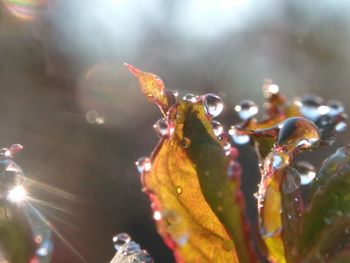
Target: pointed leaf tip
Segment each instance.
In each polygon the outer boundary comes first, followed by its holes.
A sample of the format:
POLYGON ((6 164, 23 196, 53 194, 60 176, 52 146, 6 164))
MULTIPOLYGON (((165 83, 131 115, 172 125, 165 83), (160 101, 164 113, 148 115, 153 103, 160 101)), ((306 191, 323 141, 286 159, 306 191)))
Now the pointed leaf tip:
POLYGON ((140 70, 133 66, 127 63, 124 63, 124 64, 131 73, 136 77, 138 77, 138 76, 140 72, 140 70))

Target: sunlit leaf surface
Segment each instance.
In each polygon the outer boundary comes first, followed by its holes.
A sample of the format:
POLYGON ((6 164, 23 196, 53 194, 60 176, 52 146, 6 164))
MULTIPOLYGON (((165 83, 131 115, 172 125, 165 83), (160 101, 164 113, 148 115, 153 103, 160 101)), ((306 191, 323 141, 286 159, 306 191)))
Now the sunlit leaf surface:
MULTIPOLYGON (((226 262, 256 262, 255 256, 249 238, 248 226, 244 214, 244 202, 240 187, 240 175, 232 170, 232 163, 233 159, 230 155, 230 146, 223 149, 224 143, 216 138, 211 125, 212 119, 222 111, 222 101, 213 94, 208 94, 201 97, 189 98, 185 100, 180 99, 170 107, 167 117, 167 132, 164 132, 157 147, 151 156, 149 161, 145 159, 139 160, 138 164, 145 190, 149 195, 157 224, 159 232, 169 247, 173 249, 177 262, 226 262)), ((149 91, 145 92, 142 80, 140 77, 141 87, 148 98, 153 102, 157 96, 159 86, 146 86, 149 91), (154 87, 156 93, 152 92, 154 87), (148 93, 153 95, 148 97, 148 93)), ((156 103, 162 109, 165 103, 157 103, 161 99, 157 98, 156 103)))

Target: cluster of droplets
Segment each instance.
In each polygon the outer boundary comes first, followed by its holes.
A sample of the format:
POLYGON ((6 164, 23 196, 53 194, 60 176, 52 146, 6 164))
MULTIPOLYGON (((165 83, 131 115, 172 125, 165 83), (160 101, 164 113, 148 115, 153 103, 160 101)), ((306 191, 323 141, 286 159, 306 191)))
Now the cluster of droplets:
POLYGON ((298 100, 294 103, 299 107, 301 114, 305 117, 311 120, 316 124, 320 131, 323 143, 330 144, 334 142, 336 133, 341 132, 345 130, 347 126, 347 114, 343 111, 345 111, 344 107, 341 102, 337 101, 330 101, 325 103, 323 99, 317 96, 306 96, 298 100))
MULTIPOLYGON (((231 145, 228 134, 226 133, 222 124, 216 120, 213 119, 218 116, 223 110, 224 106, 222 99, 218 96, 211 93, 209 93, 202 96, 198 96, 191 94, 187 94, 182 97, 182 100, 192 103, 202 103, 206 114, 211 121, 212 129, 214 134, 222 143, 227 156, 229 156, 231 151, 231 145)), ((166 118, 161 118, 157 120, 153 126, 157 136, 161 138, 166 138, 170 137, 173 133, 175 128, 170 118, 168 113, 166 118)), ((150 171, 152 164, 150 158, 146 157, 140 157, 135 163, 140 174, 150 171)), ((186 149, 190 147, 191 143, 190 138, 184 137, 180 142, 181 148, 186 149)), ((178 95, 176 92, 176 98, 178 95)))
MULTIPOLYGON (((308 184, 315 178, 316 174, 315 170, 311 164, 304 162, 297 162, 292 168, 291 165, 295 154, 302 151, 311 149, 318 146, 320 140, 320 136, 317 128, 313 122, 301 117, 288 118, 288 119, 281 123, 276 125, 279 129, 275 145, 269 154, 264 158, 260 167, 262 176, 259 186, 259 190, 256 196, 258 200, 258 204, 260 228, 261 233, 264 238, 273 238, 279 234, 282 229, 278 221, 274 222, 269 222, 264 215, 265 211, 272 217, 279 217, 282 213, 282 204, 275 197, 281 194, 281 192, 295 196, 296 207, 299 207, 302 198, 298 196, 300 184, 308 184)), ((276 128, 271 126, 270 131, 276 128)), ((263 131, 268 133, 269 129, 263 131)), ((300 215, 296 214, 291 217, 300 215)), ((255 131, 258 133, 261 131, 255 131)))
MULTIPOLYGON (((347 126, 347 116, 344 111, 344 107, 340 101, 332 101, 326 102, 321 98, 317 96, 313 96, 309 95, 293 101, 292 105, 288 105, 285 97, 280 92, 279 86, 268 80, 263 87, 264 96, 267 100, 264 104, 265 112, 269 119, 288 115, 292 108, 296 107, 300 115, 314 122, 317 126, 321 135, 322 143, 327 144, 331 144, 334 142, 336 133, 344 131, 347 126)), ((259 111, 258 107, 252 100, 242 100, 239 104, 235 106, 235 110, 242 122, 230 128, 229 133, 231 135, 233 142, 240 145, 248 143, 250 140, 249 136, 238 131, 247 127, 259 111)))
MULTIPOLYGON (((212 131, 220 142, 226 155, 229 159, 228 168, 227 170, 228 178, 234 180, 240 177, 241 173, 241 166, 236 160, 238 156, 238 152, 237 149, 231 146, 230 135, 225 130, 222 124, 218 121, 214 119, 223 111, 224 107, 222 99, 219 96, 209 93, 201 96, 197 96, 192 94, 187 94, 182 97, 182 101, 195 104, 200 102, 203 107, 204 111, 211 123, 212 131)), ((176 106, 172 106, 169 110, 167 114, 165 114, 166 118, 161 118, 154 123, 153 127, 157 136, 161 138, 169 138, 173 133, 175 128, 171 118, 175 116, 176 119, 183 119, 184 117, 182 111, 176 111, 176 114, 173 114, 176 106)), ((152 167, 152 163, 151 158, 145 157, 140 157, 135 163, 138 171, 142 177, 146 175, 146 173, 150 171, 152 167)), ((180 148, 187 149, 191 146, 191 141, 188 137, 183 137, 180 142, 180 148)), ((161 220, 164 216, 159 209, 153 208, 153 218, 157 221, 161 220)), ((183 194, 183 189, 181 185, 177 185, 175 191, 179 195, 183 194)), ((178 240, 183 240, 187 239, 182 237, 178 240)))
POLYGON ((116 253, 114 257, 111 261, 111 263, 153 263, 153 260, 146 250, 142 250, 140 246, 136 242, 132 241, 131 237, 127 234, 125 233, 121 233, 119 234, 118 234, 112 238, 113 244, 116 251, 116 253))

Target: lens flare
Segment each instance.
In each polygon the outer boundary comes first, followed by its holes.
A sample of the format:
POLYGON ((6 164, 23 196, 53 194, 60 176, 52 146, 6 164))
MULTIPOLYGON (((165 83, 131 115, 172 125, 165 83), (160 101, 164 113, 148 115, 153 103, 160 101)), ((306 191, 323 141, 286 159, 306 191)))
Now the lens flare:
POLYGON ((23 186, 22 185, 18 185, 9 190, 7 197, 7 201, 8 200, 11 202, 19 204, 21 202, 25 200, 27 196, 27 192, 23 186))
POLYGON ((3 3, 7 10, 14 16, 22 20, 34 20, 41 11, 46 1, 44 0, 3 0, 3 3))

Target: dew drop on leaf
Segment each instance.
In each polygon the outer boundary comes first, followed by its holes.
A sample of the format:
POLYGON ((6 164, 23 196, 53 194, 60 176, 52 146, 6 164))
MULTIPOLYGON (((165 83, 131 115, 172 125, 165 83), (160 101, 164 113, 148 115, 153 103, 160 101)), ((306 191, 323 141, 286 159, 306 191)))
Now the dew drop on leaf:
POLYGON ((277 141, 276 146, 283 146, 287 147, 288 151, 298 149, 308 149, 313 147, 318 146, 320 140, 320 136, 318 128, 316 127, 314 123, 304 118, 300 117, 294 117, 290 118, 283 122, 283 126, 280 130, 277 141))
POLYGON ((231 147, 230 149, 226 151, 225 155, 229 157, 233 160, 237 159, 239 155, 239 154, 238 150, 234 147, 231 147))
POLYGON ((126 256, 130 255, 135 254, 141 251, 141 249, 140 245, 133 241, 130 241, 119 248, 118 253, 122 254, 122 255, 126 256))
POLYGON ((293 168, 290 168, 287 173, 286 177, 283 183, 283 191, 286 193, 292 193, 296 191, 300 186, 301 176, 297 169, 293 168))
POLYGON ((327 115, 334 117, 344 112, 344 107, 342 103, 338 101, 332 100, 334 101, 329 101, 327 104, 328 108, 329 106, 329 111, 327 115))
POLYGON ((182 99, 185 101, 188 101, 194 103, 197 101, 197 97, 193 94, 189 94, 191 93, 185 95, 185 97, 184 95, 182 99))
POLYGON ((235 110, 238 114, 241 120, 247 120, 251 118, 258 113, 258 106, 253 101, 249 100, 242 100, 239 104, 235 106, 235 110))
POLYGON ((206 114, 211 117, 217 117, 222 111, 224 107, 224 105, 222 99, 218 96, 214 94, 209 93, 209 94, 204 95, 203 100, 204 105, 206 114))
POLYGON ((191 143, 190 139, 186 137, 184 137, 181 141, 181 147, 184 149, 190 148, 189 147, 191 143))
POLYGON ((162 219, 162 215, 160 211, 159 212, 158 210, 153 213, 153 218, 157 221, 158 221, 162 219))
POLYGON ((263 90, 265 98, 269 98, 273 95, 277 94, 279 91, 279 86, 275 84, 268 84, 263 86, 263 90))
POLYGON ((177 186, 176 189, 177 194, 180 194, 178 195, 182 194, 182 192, 183 190, 181 186, 177 186))
POLYGON ((220 122, 213 120, 212 123, 212 128, 215 135, 216 137, 217 135, 217 137, 221 135, 224 129, 223 128, 223 127, 220 122))
POLYGON ((235 144, 242 145, 248 143, 250 141, 250 137, 248 135, 244 134, 240 134, 234 126, 232 126, 228 132, 232 138, 235 144))
POLYGON ((231 148, 231 143, 227 142, 225 142, 223 146, 223 148, 225 152, 230 150, 231 148))
POLYGON ((160 118, 162 119, 157 120, 153 126, 157 135, 157 136, 162 137, 169 135, 169 131, 167 122, 164 118, 160 118))
POLYGON ((142 157, 138 159, 135 163, 140 174, 141 173, 142 173, 150 171, 152 166, 151 161, 149 158, 145 157, 142 157))
POLYGON ((236 161, 230 161, 228 167, 227 174, 229 179, 234 180, 232 179, 239 178, 241 176, 242 170, 241 165, 236 161))
POLYGON ((304 161, 298 161, 294 166, 294 168, 298 171, 302 185, 306 185, 312 182, 316 176, 316 171, 313 165, 308 162, 304 161))
POLYGON ((347 127, 347 123, 343 121, 339 122, 338 124, 336 124, 335 128, 336 132, 340 132, 344 131, 347 127))
POLYGON ((11 158, 12 156, 12 155, 11 151, 7 148, 1 148, 0 151, 0 158, 11 158))
POLYGON ((300 111, 303 116, 313 121, 315 121, 321 116, 319 108, 323 105, 323 99, 317 96, 313 96, 309 95, 304 97, 300 100, 301 106, 300 111))
POLYGON ((113 244, 114 246, 116 251, 117 251, 124 245, 130 242, 131 241, 131 237, 126 233, 121 233, 116 235, 112 238, 113 244))

